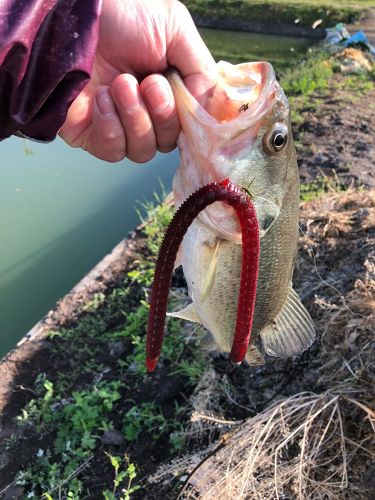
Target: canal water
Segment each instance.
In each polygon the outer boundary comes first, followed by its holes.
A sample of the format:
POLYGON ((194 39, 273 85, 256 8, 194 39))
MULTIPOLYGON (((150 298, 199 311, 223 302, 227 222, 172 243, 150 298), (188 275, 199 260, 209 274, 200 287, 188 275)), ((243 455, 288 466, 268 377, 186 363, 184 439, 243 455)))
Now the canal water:
MULTIPOLYGON (((160 154, 146 165, 137 165, 127 160, 113 165, 99 160, 80 150, 69 148, 60 138, 46 146, 16 138, 11 138, 1 143, 0 176, 0 357, 4 355, 24 334, 108 252, 138 224, 136 209, 142 199, 152 199, 154 191, 161 192, 160 182, 169 190, 178 162, 178 155, 176 151, 166 155, 160 154)), ((217 59, 225 59, 234 63, 246 60, 271 60, 278 70, 297 60, 313 42, 310 40, 203 29, 202 35, 217 59)))

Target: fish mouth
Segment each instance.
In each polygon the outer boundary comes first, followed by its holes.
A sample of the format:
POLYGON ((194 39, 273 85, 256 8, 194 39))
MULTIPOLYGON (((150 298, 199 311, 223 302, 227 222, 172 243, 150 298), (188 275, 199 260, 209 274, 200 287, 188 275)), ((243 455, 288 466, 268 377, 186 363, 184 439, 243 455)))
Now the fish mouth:
MULTIPOLYGON (((168 77, 175 99, 182 129, 178 142, 182 160, 173 182, 173 190, 177 209, 193 192, 212 182, 221 182, 225 177, 240 186, 246 181, 237 171, 237 160, 246 153, 255 145, 262 126, 263 118, 274 106, 279 96, 279 88, 273 68, 269 62, 253 62, 236 65, 221 61, 217 63, 218 77, 211 94, 203 106, 198 102, 187 88, 178 72, 172 69, 168 77)), ((222 203, 215 203, 200 214, 198 218, 212 229, 217 236, 236 242, 241 243, 241 233, 232 209, 222 203)), ((261 237, 269 224, 268 220, 261 225, 261 237)), ((257 195, 253 201, 258 209, 257 195)))
POLYGON ((199 124, 203 127, 214 127, 219 131, 225 134, 229 129, 236 130, 237 134, 246 129, 256 122, 267 112, 274 102, 275 94, 276 77, 272 65, 266 61, 245 63, 234 65, 221 61, 217 63, 218 77, 211 94, 203 106, 196 100, 185 85, 177 70, 171 70, 167 76, 175 98, 180 120, 185 133, 194 132, 190 130, 188 115, 194 118, 194 122, 199 124))

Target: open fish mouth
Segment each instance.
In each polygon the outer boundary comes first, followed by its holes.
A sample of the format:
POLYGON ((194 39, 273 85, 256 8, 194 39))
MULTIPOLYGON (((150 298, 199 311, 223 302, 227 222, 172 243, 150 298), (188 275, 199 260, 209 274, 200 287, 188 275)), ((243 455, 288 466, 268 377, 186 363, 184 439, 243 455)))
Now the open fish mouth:
MULTIPOLYGON (((258 157, 263 155, 261 137, 263 133, 263 119, 274 107, 277 100, 280 96, 280 88, 277 82, 273 68, 268 62, 255 62, 236 65, 221 61, 218 65, 218 79, 211 95, 203 106, 191 95, 177 72, 173 70, 168 76, 175 98, 183 132, 180 136, 178 143, 180 150, 190 152, 185 154, 174 179, 173 186, 175 201, 177 207, 194 192, 202 186, 228 178, 235 184, 248 190, 252 197, 258 214, 261 236, 272 223, 271 214, 276 218, 280 209, 278 201, 273 195, 275 190, 269 190, 269 186, 251 185, 248 167, 251 154, 254 165, 258 163, 258 157)), ((199 219, 212 229, 217 236, 238 243, 242 241, 237 219, 232 208, 222 203, 215 203, 200 214, 199 219)))
MULTIPOLYGON (((184 84, 177 71, 173 70, 169 73, 168 79, 172 87, 181 119, 189 114, 194 116, 194 121, 199 123, 203 126, 219 126, 223 132, 229 128, 225 125, 241 117, 241 130, 248 129, 251 124, 258 121, 273 103, 275 96, 274 88, 277 84, 275 74, 271 64, 267 62, 255 62, 233 65, 227 62, 221 61, 218 64, 218 78, 212 94, 203 106, 192 96, 184 84)), ((236 128, 236 136, 238 133, 238 123, 232 124, 230 128, 236 128)), ((182 127, 185 133, 189 133, 189 129, 182 122, 182 127)))

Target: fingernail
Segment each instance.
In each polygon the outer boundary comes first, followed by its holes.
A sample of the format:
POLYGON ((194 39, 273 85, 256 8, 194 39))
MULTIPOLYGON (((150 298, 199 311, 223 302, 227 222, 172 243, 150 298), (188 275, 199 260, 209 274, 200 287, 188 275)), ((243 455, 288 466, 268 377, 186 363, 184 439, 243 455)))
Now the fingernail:
POLYGON ((108 89, 106 88, 100 88, 97 93, 95 98, 96 100, 97 105, 102 115, 107 115, 112 114, 115 112, 115 108, 110 94, 108 89))
POLYGON ((167 86, 157 82, 145 89, 145 98, 149 106, 157 113, 161 113, 165 111, 170 107, 171 103, 171 95, 170 91, 167 86))

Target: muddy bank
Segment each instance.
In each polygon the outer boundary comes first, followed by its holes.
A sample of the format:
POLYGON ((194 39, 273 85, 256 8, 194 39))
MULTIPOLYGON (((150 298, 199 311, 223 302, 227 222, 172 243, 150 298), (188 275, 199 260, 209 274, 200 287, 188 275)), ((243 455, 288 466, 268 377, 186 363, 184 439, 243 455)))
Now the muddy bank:
POLYGON ((219 2, 207 0, 182 0, 188 8, 196 24, 201 27, 242 31, 249 31, 260 33, 290 36, 299 36, 317 38, 323 38, 325 34, 325 29, 334 26, 340 22, 350 24, 355 22, 360 23, 368 16, 368 11, 356 6, 344 6, 332 5, 328 1, 326 5, 301 2, 300 3, 248 1, 237 2, 232 0, 223 0, 219 2))
MULTIPOLYGON (((361 98, 358 94, 361 83, 351 77, 338 74, 331 80, 327 89, 316 91, 313 100, 306 100, 299 117, 300 123, 294 125, 294 135, 298 152, 298 161, 302 183, 310 183, 325 176, 333 181, 332 186, 358 186, 375 187, 374 150, 375 124, 373 119, 375 112, 375 88, 369 88, 361 98)), ((363 86, 369 85, 365 81, 363 86)))
MULTIPOLYGON (((135 241, 141 230, 141 225, 136 232, 132 233, 115 247, 112 252, 108 255, 65 296, 57 303, 55 308, 47 313, 21 340, 0 362, 0 414, 3 414, 3 410, 12 392, 26 380, 32 380, 37 375, 44 360, 48 358, 50 343, 46 338, 49 332, 71 324, 82 314, 85 305, 98 293, 106 293, 118 283, 121 277, 132 268, 132 263, 136 257, 135 241)), ((3 436, 2 429, 0 425, 0 443, 3 436)), ((22 396, 19 402, 23 404, 22 396)))
POLYGON ((320 40, 325 37, 325 29, 318 28, 314 29, 312 27, 300 26, 294 23, 292 24, 270 24, 269 22, 253 21, 239 18, 227 17, 215 17, 214 15, 206 16, 199 14, 192 13, 193 20, 198 27, 216 29, 250 32, 264 34, 298 37, 305 37, 320 40))

